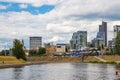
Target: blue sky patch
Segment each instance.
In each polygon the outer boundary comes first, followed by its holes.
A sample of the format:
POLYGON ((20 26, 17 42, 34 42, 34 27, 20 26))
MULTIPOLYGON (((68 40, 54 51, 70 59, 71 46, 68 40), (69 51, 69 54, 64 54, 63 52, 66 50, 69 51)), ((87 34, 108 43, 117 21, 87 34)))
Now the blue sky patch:
POLYGON ((40 14, 44 14, 48 12, 49 12, 55 8, 55 6, 53 5, 48 5, 46 4, 39 7, 35 7, 30 4, 24 4, 28 6, 26 8, 22 8, 20 7, 21 3, 10 3, 4 2, 0 2, 0 5, 5 6, 7 6, 7 9, 0 9, 0 12, 17 12, 26 11, 31 13, 32 14, 36 15, 40 14))

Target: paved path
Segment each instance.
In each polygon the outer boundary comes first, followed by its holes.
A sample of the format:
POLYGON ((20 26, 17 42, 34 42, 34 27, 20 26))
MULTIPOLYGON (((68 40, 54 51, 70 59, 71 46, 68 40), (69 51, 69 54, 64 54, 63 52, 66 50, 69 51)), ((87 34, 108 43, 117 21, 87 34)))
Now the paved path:
POLYGON ((96 56, 94 56, 95 58, 103 62, 108 62, 104 59, 100 58, 96 56))

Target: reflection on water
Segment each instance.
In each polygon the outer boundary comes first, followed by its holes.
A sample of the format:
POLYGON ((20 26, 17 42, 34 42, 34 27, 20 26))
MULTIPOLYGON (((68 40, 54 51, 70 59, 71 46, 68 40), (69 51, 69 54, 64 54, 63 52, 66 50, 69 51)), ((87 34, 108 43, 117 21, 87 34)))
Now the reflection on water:
POLYGON ((32 65, 19 68, 12 68, 4 69, 0 69, 0 80, 114 80, 119 78, 119 75, 117 76, 116 77, 115 72, 117 69, 119 73, 120 72, 120 68, 115 66, 115 65, 99 64, 95 64, 79 63, 51 63, 47 64, 33 65, 32 65))
POLYGON ((22 68, 14 68, 13 71, 13 79, 18 80, 20 80, 21 79, 23 75, 22 74, 23 71, 22 68))

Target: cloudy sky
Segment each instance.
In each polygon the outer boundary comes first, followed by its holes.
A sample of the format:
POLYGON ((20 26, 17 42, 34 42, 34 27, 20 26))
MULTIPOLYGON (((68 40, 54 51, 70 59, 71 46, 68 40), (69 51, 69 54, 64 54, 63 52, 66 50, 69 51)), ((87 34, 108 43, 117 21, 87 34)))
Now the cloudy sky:
POLYGON ((77 31, 79 30, 83 30, 88 31, 88 41, 91 41, 96 35, 98 30, 98 26, 102 23, 102 20, 108 22, 108 40, 112 39, 114 37, 113 34, 113 26, 115 25, 119 25, 120 23, 120 0, 0 0, 0 49, 4 49, 6 44, 6 47, 11 47, 13 39, 17 38, 18 39, 24 39, 26 48, 29 48, 29 37, 32 36, 42 36, 43 38, 43 43, 49 42, 62 43, 69 43, 70 38, 71 40, 72 33, 77 31))

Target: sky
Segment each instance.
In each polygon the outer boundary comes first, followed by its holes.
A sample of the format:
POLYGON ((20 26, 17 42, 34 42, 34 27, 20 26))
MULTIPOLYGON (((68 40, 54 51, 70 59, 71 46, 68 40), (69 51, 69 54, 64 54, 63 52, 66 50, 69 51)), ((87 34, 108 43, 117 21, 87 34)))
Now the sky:
POLYGON ((77 31, 87 31, 88 33, 88 41, 90 41, 94 38, 96 37, 98 31, 99 25, 103 22, 101 21, 106 21, 108 24, 108 40, 110 40, 114 37, 113 30, 113 26, 116 25, 120 25, 120 0, 0 0, 0 50, 3 49, 12 47, 13 43, 13 40, 16 39, 22 40, 23 38, 26 47, 29 48, 29 37, 32 36, 41 36, 42 38, 43 44, 46 43, 50 42, 59 43, 69 43, 73 33, 77 31))

